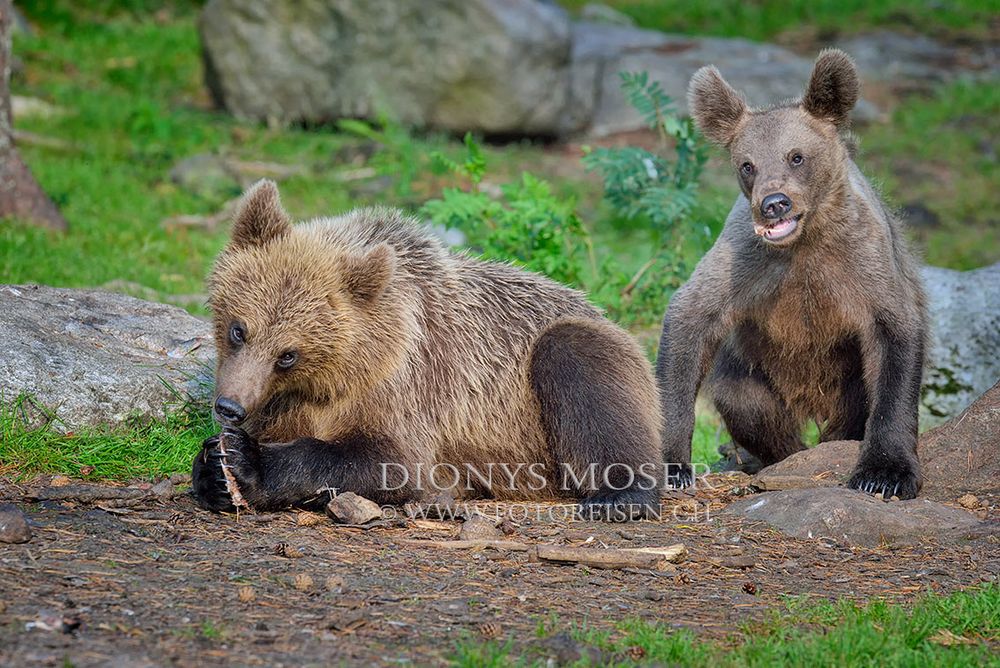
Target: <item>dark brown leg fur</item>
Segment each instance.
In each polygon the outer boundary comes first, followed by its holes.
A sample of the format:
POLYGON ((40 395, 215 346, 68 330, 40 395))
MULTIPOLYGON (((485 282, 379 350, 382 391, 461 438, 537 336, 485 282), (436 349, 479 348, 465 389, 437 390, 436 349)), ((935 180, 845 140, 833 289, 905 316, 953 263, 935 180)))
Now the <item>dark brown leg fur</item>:
MULTIPOLYGON (((654 386, 637 345, 622 332, 601 321, 574 320, 557 323, 544 332, 536 343, 530 367, 532 385, 541 406, 541 417, 557 466, 570 466, 580 480, 590 466, 596 465, 593 484, 570 490, 582 498, 581 513, 588 518, 619 521, 646 516, 659 500, 659 445, 658 406, 654 386), (654 477, 644 480, 639 474, 643 464, 654 477)), ((566 480, 561 467, 557 474, 559 486, 566 480)))
POLYGON ((878 365, 879 372, 872 391, 873 400, 858 461, 848 483, 849 487, 871 493, 882 493, 885 499, 896 495, 901 499, 914 498, 919 492, 922 483, 917 452, 918 413, 924 341, 922 332, 914 332, 887 317, 876 321, 876 350, 874 359, 866 362, 878 365))
POLYGON ((801 426, 792 416, 792 412, 773 388, 766 374, 758 367, 752 368, 737 355, 730 346, 724 345, 719 352, 709 381, 710 389, 716 407, 721 415, 734 442, 758 458, 766 466, 777 462, 794 453, 804 449, 801 439, 801 426))

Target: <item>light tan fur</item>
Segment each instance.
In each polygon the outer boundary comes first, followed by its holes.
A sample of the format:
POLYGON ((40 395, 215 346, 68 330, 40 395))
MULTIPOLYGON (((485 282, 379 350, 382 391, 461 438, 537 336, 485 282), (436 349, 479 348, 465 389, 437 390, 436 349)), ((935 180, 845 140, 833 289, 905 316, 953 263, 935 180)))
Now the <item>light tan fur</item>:
MULTIPOLYGON (((554 469, 553 456, 542 425, 539 404, 530 384, 529 367, 536 340, 553 326, 571 321, 593 329, 608 341, 607 354, 618 366, 623 390, 643 396, 648 413, 639 417, 654 433, 647 461, 658 461, 660 409, 651 370, 639 346, 628 334, 603 318, 581 293, 519 268, 449 252, 436 237, 397 211, 383 208, 357 210, 343 216, 290 225, 278 202, 274 184, 262 181, 244 197, 250 204, 237 214, 232 244, 221 254, 208 282, 220 355, 218 394, 235 398, 250 414, 244 428, 263 443, 281 443, 308 436, 328 441, 354 431, 387 435, 415 461, 429 466, 435 463, 541 462, 554 469), (265 244, 245 244, 241 216, 258 216, 263 209, 277 223, 265 244), (232 322, 244 324, 247 342, 238 356, 232 355, 227 336, 232 322), (275 373, 273 363, 286 350, 297 350, 300 362, 289 373, 275 373)), ((495 487, 495 497, 524 497, 536 494, 522 486, 518 493, 495 487)))

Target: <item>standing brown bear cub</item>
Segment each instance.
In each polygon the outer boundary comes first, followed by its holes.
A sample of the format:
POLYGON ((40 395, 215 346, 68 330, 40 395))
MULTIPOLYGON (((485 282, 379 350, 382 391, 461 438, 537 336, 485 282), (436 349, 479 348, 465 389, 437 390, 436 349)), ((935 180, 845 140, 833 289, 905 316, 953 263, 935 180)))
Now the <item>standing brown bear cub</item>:
POLYGON ((382 503, 403 503, 445 487, 500 498, 578 497, 586 514, 605 519, 631 519, 658 502, 657 476, 637 473, 662 471, 660 408, 652 370, 634 339, 607 320, 576 291, 515 267, 450 253, 431 234, 397 212, 384 209, 359 210, 345 216, 292 225, 272 182, 262 181, 247 191, 235 216, 231 241, 218 259, 208 283, 219 357, 215 412, 224 425, 225 459, 217 437, 207 440, 193 467, 193 488, 200 505, 211 510, 233 509, 221 468, 224 460, 245 500, 257 510, 322 504, 329 488, 355 492, 382 503))
POLYGON ((845 53, 830 49, 819 56, 802 100, 762 110, 751 110, 713 66, 700 69, 692 79, 688 98, 695 122, 706 136, 729 150, 741 191, 718 240, 698 265, 690 281, 675 294, 666 313, 656 371, 665 413, 665 459, 672 463, 673 482, 689 483, 695 395, 706 376, 708 387, 734 441, 769 465, 803 449, 800 429, 809 417, 823 425, 821 440, 851 439, 864 441, 849 487, 904 499, 917 496, 921 483, 917 454, 918 400, 927 330, 925 300, 917 269, 896 221, 853 162, 846 133, 849 113, 859 96, 859 81, 853 62, 845 53))

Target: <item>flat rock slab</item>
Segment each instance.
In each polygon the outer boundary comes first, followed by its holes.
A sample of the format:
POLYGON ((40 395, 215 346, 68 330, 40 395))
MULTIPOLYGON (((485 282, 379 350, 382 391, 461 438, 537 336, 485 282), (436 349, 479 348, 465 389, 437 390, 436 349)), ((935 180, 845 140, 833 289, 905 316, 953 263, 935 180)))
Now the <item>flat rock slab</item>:
POLYGON ((979 521, 968 512, 925 499, 887 502, 857 491, 843 488, 818 488, 789 490, 765 493, 739 500, 728 507, 723 514, 764 522, 788 535, 811 539, 826 538, 857 545, 876 546, 884 542, 905 543, 931 537, 956 536, 987 528, 986 524, 979 521))
MULTIPOLYGON (((953 501, 965 494, 1000 497, 1000 386, 999 382, 960 415, 946 423, 923 434, 920 438, 918 449, 924 479, 920 497, 940 501, 953 501)), ((751 479, 750 484, 769 491, 815 487, 835 486, 846 482, 858 457, 860 441, 831 441, 798 453, 763 469, 751 479)))
POLYGON ((0 401, 12 402, 25 395, 35 400, 25 407, 25 416, 33 420, 47 412, 54 413, 60 426, 71 430, 83 426, 119 423, 129 417, 161 417, 170 406, 178 406, 191 401, 206 401, 211 394, 214 353, 210 325, 178 308, 107 292, 44 287, 0 285, 0 341, 4 341, 4 353, 0 358, 0 401), (44 411, 30 410, 31 406, 43 407, 44 411))

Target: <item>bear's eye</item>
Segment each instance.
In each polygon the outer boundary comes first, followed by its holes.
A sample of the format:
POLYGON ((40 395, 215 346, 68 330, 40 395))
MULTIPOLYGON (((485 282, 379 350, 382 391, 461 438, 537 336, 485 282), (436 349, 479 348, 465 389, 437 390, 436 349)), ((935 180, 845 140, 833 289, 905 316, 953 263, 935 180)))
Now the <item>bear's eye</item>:
POLYGON ((230 329, 229 334, 230 342, 235 346, 241 346, 245 341, 245 333, 242 327, 237 324, 233 324, 230 329))
POLYGON ((280 369, 287 370, 294 366, 298 359, 298 353, 294 351, 286 351, 277 359, 276 366, 280 369))
POLYGON ((754 166, 749 162, 744 162, 741 166, 741 171, 744 175, 749 176, 753 175, 754 171, 754 166))
POLYGON ((804 157, 800 154, 796 153, 791 158, 789 163, 793 166, 800 166, 804 161, 804 157))

